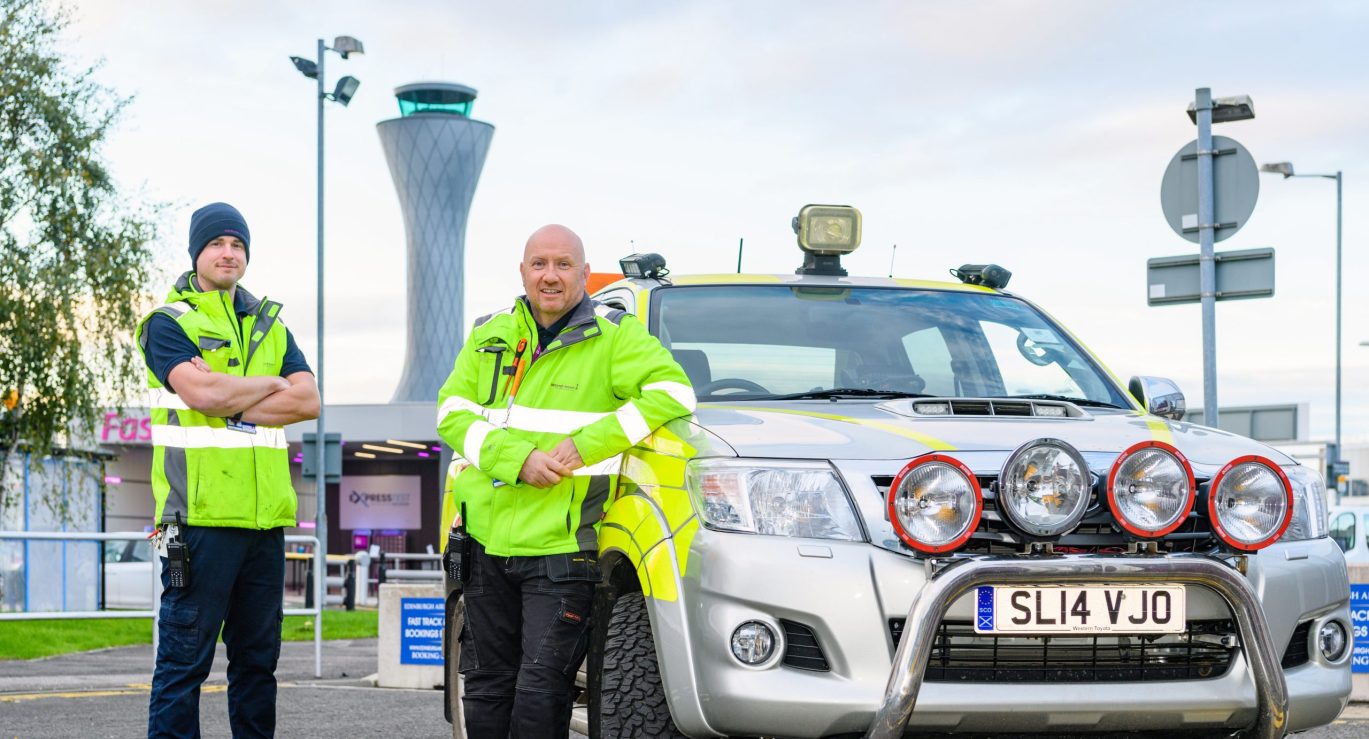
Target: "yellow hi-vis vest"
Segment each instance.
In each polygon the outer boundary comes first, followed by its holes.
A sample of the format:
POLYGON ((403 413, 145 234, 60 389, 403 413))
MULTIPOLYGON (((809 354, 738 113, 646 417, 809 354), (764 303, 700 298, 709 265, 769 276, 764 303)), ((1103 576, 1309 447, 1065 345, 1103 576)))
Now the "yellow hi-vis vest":
MULTIPOLYGON (((161 384, 149 368, 148 377, 152 441, 154 446, 151 482, 156 503, 155 520, 159 523, 175 522, 177 514, 187 525, 263 529, 296 525, 297 498, 291 481, 284 427, 257 425, 254 434, 227 428, 225 419, 196 412, 161 384)), ((237 287, 250 312, 239 321, 228 291, 201 292, 187 271, 167 295, 166 303, 142 319, 135 334, 146 363, 146 322, 158 311, 175 319, 212 370, 236 376, 278 376, 281 370, 287 343, 286 327, 277 320, 281 304, 264 299, 259 300, 237 287)))

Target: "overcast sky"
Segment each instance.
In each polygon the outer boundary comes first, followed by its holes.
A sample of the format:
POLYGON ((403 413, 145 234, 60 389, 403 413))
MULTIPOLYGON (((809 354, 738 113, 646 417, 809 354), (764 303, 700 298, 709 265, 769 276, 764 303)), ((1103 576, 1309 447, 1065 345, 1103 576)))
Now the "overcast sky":
MULTIPOLYGON (((184 240, 191 210, 215 199, 234 203, 245 213, 254 237, 246 287, 286 303, 284 317, 312 361, 315 354, 314 84, 293 70, 288 55, 313 56, 316 38, 350 34, 365 42, 365 56, 327 59, 328 84, 347 73, 363 80, 351 107, 327 106, 327 399, 331 402, 386 402, 401 375, 405 320, 404 225, 374 124, 398 114, 393 88, 421 79, 458 82, 480 90, 472 116, 496 126, 467 234, 467 318, 506 306, 521 290, 515 267, 528 233, 546 222, 564 222, 584 236, 591 265, 607 270, 632 249, 661 252, 677 274, 734 270, 738 238, 746 238, 745 271, 790 272, 801 262, 788 221, 804 203, 849 203, 864 212, 864 246, 845 262, 853 274, 887 274, 894 243, 897 275, 938 279, 963 262, 997 262, 1014 271, 1011 287, 1067 324, 1119 375, 1170 375, 1186 390, 1191 408, 1202 404, 1199 307, 1147 307, 1144 264, 1150 257, 1197 253, 1162 218, 1160 178, 1172 155, 1196 134, 1184 111, 1198 86, 1254 98, 1257 119, 1215 127, 1248 147, 1258 162, 1292 160, 1300 172, 1345 172, 1344 434, 1369 442, 1369 328, 1365 201, 1369 194, 1369 78, 1363 44, 1369 33, 1369 3, 1351 2, 1126 2, 993 0, 945 2, 376 2, 89 0, 74 3, 69 48, 85 61, 103 60, 98 79, 135 99, 106 149, 117 177, 130 189, 169 203, 161 252, 167 276, 189 267, 184 240)), ((1276 297, 1217 305, 1219 392, 1222 406, 1309 402, 1313 438, 1330 438, 1333 422, 1335 189, 1333 181, 1263 176, 1255 214, 1218 251, 1272 246, 1278 251, 1276 297)))

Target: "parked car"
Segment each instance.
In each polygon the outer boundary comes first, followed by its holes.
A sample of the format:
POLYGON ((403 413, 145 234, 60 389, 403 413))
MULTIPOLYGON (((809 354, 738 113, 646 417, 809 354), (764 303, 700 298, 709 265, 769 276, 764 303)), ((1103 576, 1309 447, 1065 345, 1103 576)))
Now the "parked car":
POLYGON ((152 605, 153 589, 151 551, 151 543, 147 540, 133 541, 104 541, 103 557, 104 565, 104 604, 107 609, 150 609, 152 605))
MULTIPOLYGON (((640 319, 681 362, 700 401, 696 414, 658 429, 622 456, 616 493, 600 529, 600 559, 606 577, 596 593, 585 673, 590 736, 902 736, 904 732, 1142 732, 1228 736, 1241 729, 1267 738, 1332 722, 1350 696, 1348 583, 1344 558, 1328 535, 1321 475, 1260 442, 1180 420, 1186 403, 1174 382, 1146 376, 1122 383, 1069 331, 1033 304, 1005 290, 1011 273, 996 265, 963 265, 955 282, 848 276, 839 261, 859 244, 860 213, 846 207, 807 206, 794 221, 805 261, 796 274, 667 276, 661 257, 637 254, 622 263, 628 278, 600 290, 594 298, 640 319)), ((448 711, 459 736, 459 589, 448 583, 448 711)), ((1164 335, 1135 326, 1116 327, 1152 344, 1157 362, 1165 356, 1164 335)))

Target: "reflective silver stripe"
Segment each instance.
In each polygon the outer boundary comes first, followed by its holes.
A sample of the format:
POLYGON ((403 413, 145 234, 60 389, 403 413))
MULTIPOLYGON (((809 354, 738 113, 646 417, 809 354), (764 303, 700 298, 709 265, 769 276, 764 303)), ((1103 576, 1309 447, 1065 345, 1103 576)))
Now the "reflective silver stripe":
POLYGON ((452 396, 445 400, 439 408, 437 412, 437 423, 441 423, 450 413, 460 410, 466 410, 478 414, 483 414, 486 409, 478 404, 459 396, 452 396))
POLYGON ((646 384, 642 387, 643 391, 661 390, 665 392, 690 413, 694 412, 697 402, 695 393, 691 387, 682 383, 670 381, 661 381, 646 384))
POLYGON ((247 433, 224 428, 202 426, 186 427, 171 425, 151 425, 152 443, 156 446, 184 449, 207 449, 216 448, 223 449, 259 447, 264 448, 287 449, 287 443, 283 427, 258 426, 255 433, 247 433))
POLYGON ((651 430, 641 412, 631 400, 621 406, 614 414, 630 444, 636 444, 650 434, 651 430))
POLYGON ((608 415, 607 413, 533 408, 525 406, 514 405, 509 413, 507 421, 508 426, 522 431, 569 434, 608 415))
POLYGON ((188 405, 177 395, 163 388, 148 390, 148 406, 150 407, 171 409, 176 410, 189 410, 188 405))
POLYGON ((573 472, 573 476, 595 476, 614 475, 618 474, 622 461, 622 455, 619 454, 592 465, 584 467, 578 468, 573 472))
POLYGON ((480 451, 485 439, 491 431, 495 430, 494 426, 484 421, 475 421, 467 429, 463 445, 462 456, 478 468, 484 469, 480 462, 480 451))

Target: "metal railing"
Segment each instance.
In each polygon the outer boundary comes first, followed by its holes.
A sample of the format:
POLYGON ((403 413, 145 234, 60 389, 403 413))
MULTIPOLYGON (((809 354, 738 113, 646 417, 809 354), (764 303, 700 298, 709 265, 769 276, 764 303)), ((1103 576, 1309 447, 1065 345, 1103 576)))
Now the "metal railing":
POLYGON ((444 574, 441 568, 441 554, 411 553, 390 553, 382 552, 378 558, 379 566, 378 583, 383 584, 390 581, 410 581, 443 582, 444 574), (435 568, 408 569, 392 568, 387 566, 387 562, 403 563, 407 562, 430 563, 436 564, 435 568))
MULTIPOLYGON (((152 640, 154 661, 158 646, 159 614, 155 607, 147 610, 44 611, 0 612, 0 621, 129 618, 152 618, 152 640)), ((140 541, 149 537, 144 532, 52 532, 0 531, 0 540, 53 541, 140 541)), ((322 678, 322 605, 325 601, 327 578, 315 578, 313 607, 282 609, 285 615, 313 616, 315 629, 315 678, 322 678)), ((159 603, 162 590, 161 579, 161 556, 151 556, 152 604, 159 603)), ((317 550, 319 543, 317 536, 286 535, 283 540, 288 544, 304 544, 317 550)))

